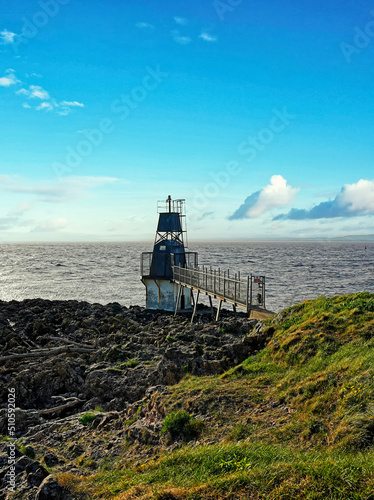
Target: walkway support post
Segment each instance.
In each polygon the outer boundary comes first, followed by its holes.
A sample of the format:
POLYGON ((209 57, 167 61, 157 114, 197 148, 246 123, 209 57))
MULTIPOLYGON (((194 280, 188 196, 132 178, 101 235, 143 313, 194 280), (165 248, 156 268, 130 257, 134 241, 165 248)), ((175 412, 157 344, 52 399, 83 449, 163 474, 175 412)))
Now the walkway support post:
POLYGON ((251 273, 250 282, 250 304, 251 306, 253 301, 252 290, 252 286, 253 282, 252 275, 251 273))
POLYGON ((207 296, 209 297, 210 306, 211 308, 212 318, 214 318, 214 310, 213 306, 212 299, 211 295, 207 296))
POLYGON ((247 295, 246 299, 247 305, 247 313, 249 313, 250 309, 249 293, 250 283, 250 278, 248 275, 247 280, 247 295))
POLYGON ((177 298, 175 310, 174 314, 174 318, 176 316, 179 305, 180 300, 182 291, 182 285, 179 285, 178 293, 177 298))
POLYGON ((197 290, 197 292, 194 306, 193 313, 191 319, 191 324, 193 323, 194 317, 196 313, 197 305, 200 292, 200 290, 197 290))
POLYGON ((216 321, 220 320, 219 319, 221 308, 222 304, 222 300, 219 300, 219 303, 217 308, 216 321))
POLYGON ((180 266, 172 266, 174 277, 173 281, 178 287, 175 294, 174 301, 177 301, 173 308, 174 314, 183 304, 184 290, 188 289, 190 302, 193 307, 193 317, 197 312, 197 304, 200 292, 208 296, 210 308, 214 310, 212 302, 213 297, 220 301, 218 315, 219 317, 221 306, 221 302, 226 302, 232 305, 235 309, 242 308, 249 314, 252 309, 263 310, 265 301, 265 277, 261 276, 257 277, 252 274, 242 278, 240 272, 234 274, 228 270, 221 273, 220 269, 216 270, 205 267, 200 271, 196 268, 190 269, 180 266), (252 301, 258 297, 258 303, 252 301), (258 290, 258 296, 254 297, 258 290), (193 292, 196 292, 195 297, 193 292))

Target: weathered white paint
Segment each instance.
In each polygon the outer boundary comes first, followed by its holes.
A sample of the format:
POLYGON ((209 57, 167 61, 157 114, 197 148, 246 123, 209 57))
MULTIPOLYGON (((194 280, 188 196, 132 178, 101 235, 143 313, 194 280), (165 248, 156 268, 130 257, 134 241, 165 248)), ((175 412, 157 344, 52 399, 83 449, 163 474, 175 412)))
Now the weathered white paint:
MULTIPOLYGON (((154 309, 168 311, 175 311, 179 286, 169 280, 156 280, 143 278, 143 282, 146 287, 146 307, 149 309, 154 309)), ((184 296, 184 309, 191 308, 191 290, 184 287, 182 293, 184 296)), ((183 303, 182 296, 178 306, 178 310, 182 309, 183 303)))

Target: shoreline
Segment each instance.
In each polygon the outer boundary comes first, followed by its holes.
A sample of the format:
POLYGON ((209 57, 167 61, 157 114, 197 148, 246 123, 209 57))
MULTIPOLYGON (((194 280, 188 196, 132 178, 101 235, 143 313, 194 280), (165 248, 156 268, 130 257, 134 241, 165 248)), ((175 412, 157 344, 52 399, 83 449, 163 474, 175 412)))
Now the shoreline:
MULTIPOLYGON (((191 460, 203 462, 212 453, 227 454, 227 465, 234 453, 246 460, 260 460, 269 452, 274 458, 274 463, 263 463, 263 476, 276 476, 283 467, 285 484, 295 475, 292 492, 298 491, 300 480, 306 475, 312 480, 310 494, 318 487, 327 494, 330 489, 330 454, 339 453, 340 461, 334 461, 338 483, 345 480, 347 456, 356 469, 370 470, 373 445, 369 405, 373 392, 372 350, 367 348, 373 345, 374 295, 365 292, 304 302, 281 312, 265 322, 247 318, 245 314, 224 311, 221 320, 213 323, 207 313, 192 325, 188 317, 111 303, 105 306, 76 301, 49 301, 33 299, 0 303, 0 347, 2 357, 11 356, 0 361, 0 498, 6 497, 9 446, 13 446, 15 498, 57 498, 61 500, 107 498, 112 486, 111 469, 121 473, 126 485, 143 481, 143 470, 152 475, 155 465, 171 475, 165 487, 161 481, 154 492, 144 476, 144 498, 156 498, 159 491, 168 492, 176 474, 172 465, 181 455, 186 460, 180 475, 191 460), (196 426, 196 437, 187 439, 162 433, 164 423, 179 411, 196 426), (308 461, 308 449, 320 460, 311 459, 307 471, 298 476, 300 457, 308 461), (15 401, 13 410, 14 434, 9 434, 9 393, 15 401), (278 458, 281 449, 292 460, 289 465, 278 458), (316 472, 326 465, 326 473, 316 472), (361 451, 358 459, 354 454, 355 449, 361 451), (350 423, 342 428, 341 421, 350 423)), ((370 477, 362 473, 360 477, 348 480, 362 491, 370 491, 370 477)), ((187 484, 185 493, 164 498, 187 500, 192 493, 187 484)), ((258 478, 254 470, 248 469, 248 489, 258 478)), ((275 482, 256 483, 264 495, 275 482)), ((228 465, 227 478, 242 474, 228 465)), ((225 482, 225 471, 218 464, 216 474, 225 482)), ((131 499, 131 487, 123 493, 125 499, 131 499)), ((202 499, 212 498, 209 487, 202 499)), ((344 499, 352 498, 349 485, 344 499)), ((215 492, 213 498, 227 498, 215 492)))

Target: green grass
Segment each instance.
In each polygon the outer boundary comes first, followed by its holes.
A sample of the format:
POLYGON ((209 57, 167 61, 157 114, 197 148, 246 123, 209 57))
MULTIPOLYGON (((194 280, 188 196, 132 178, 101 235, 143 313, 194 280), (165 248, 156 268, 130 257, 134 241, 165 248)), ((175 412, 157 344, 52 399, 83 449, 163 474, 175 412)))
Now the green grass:
POLYGON ((118 362, 116 366, 118 370, 123 370, 129 368, 133 368, 139 365, 140 361, 140 359, 136 357, 137 358, 127 358, 127 360, 122 362, 118 362))
POLYGON ((374 500, 374 294, 361 293, 328 299, 324 297, 289 308, 266 321, 265 329, 272 337, 265 349, 222 375, 198 377, 189 375, 163 395, 155 393, 149 407, 163 407, 167 416, 163 427, 188 424, 192 414, 203 416, 205 424, 197 443, 184 444, 174 452, 161 447, 154 451, 158 458, 149 458, 149 448, 144 447, 144 453, 139 455, 139 443, 132 444, 124 455, 112 462, 110 470, 104 462, 95 473, 88 476, 61 475, 59 481, 69 486, 78 498, 133 500, 216 500, 290 500, 294 499, 329 500, 374 500), (137 460, 130 459, 132 450, 136 451, 137 460))
MULTIPOLYGON (((269 386, 268 395, 291 408, 294 414, 294 420, 298 422, 300 439, 306 441, 312 439, 342 449, 363 449, 374 445, 374 324, 373 295, 365 293, 327 299, 323 297, 288 309, 267 322, 266 328, 274 333, 267 348, 226 373, 221 378, 249 379, 253 387, 269 386)), ((289 433, 287 428, 284 435, 294 439, 294 433, 289 433)), ((294 427, 294 422, 288 425, 294 427)))
POLYGON ((201 433, 203 426, 203 422, 196 419, 184 410, 179 410, 171 413, 165 417, 161 431, 161 435, 168 435, 171 442, 178 440, 190 441, 197 438, 201 433))
POLYGON ((19 448, 19 449, 23 454, 32 459, 35 459, 36 455, 34 450, 33 448, 29 446, 21 445, 19 448))
POLYGON ((95 414, 86 413, 80 418, 79 422, 84 425, 88 425, 90 424, 96 419, 97 415, 95 414))
POLYGON ((124 500, 132 498, 157 498, 158 492, 171 490, 179 494, 168 498, 193 499, 220 498, 259 498, 270 500, 294 499, 335 500, 349 499, 356 500, 372 499, 374 488, 374 456, 367 453, 341 455, 324 452, 299 453, 286 448, 256 443, 252 445, 246 444, 221 444, 212 446, 186 447, 156 461, 150 461, 135 467, 117 467, 110 471, 104 470, 93 476, 70 477, 66 475, 62 478, 64 484, 75 484, 75 489, 80 498, 116 498, 124 500), (131 496, 141 486, 142 496, 136 497, 131 496), (236 497, 228 496, 232 491, 236 491, 236 497))

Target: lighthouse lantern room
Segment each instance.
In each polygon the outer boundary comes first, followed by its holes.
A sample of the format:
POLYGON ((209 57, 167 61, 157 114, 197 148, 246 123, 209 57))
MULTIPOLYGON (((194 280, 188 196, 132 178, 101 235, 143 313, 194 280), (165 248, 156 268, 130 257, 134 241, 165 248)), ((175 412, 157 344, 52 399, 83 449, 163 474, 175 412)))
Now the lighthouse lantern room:
POLYGON ((166 201, 158 203, 158 209, 159 217, 153 252, 142 252, 141 257, 141 279, 146 287, 146 308, 151 309, 158 309, 168 311, 175 311, 178 302, 177 310, 191 309, 191 289, 184 288, 178 301, 178 286, 173 279, 173 266, 195 268, 198 264, 198 257, 196 252, 186 252, 187 245, 184 240, 186 234, 185 199, 172 200, 170 194, 166 201))

